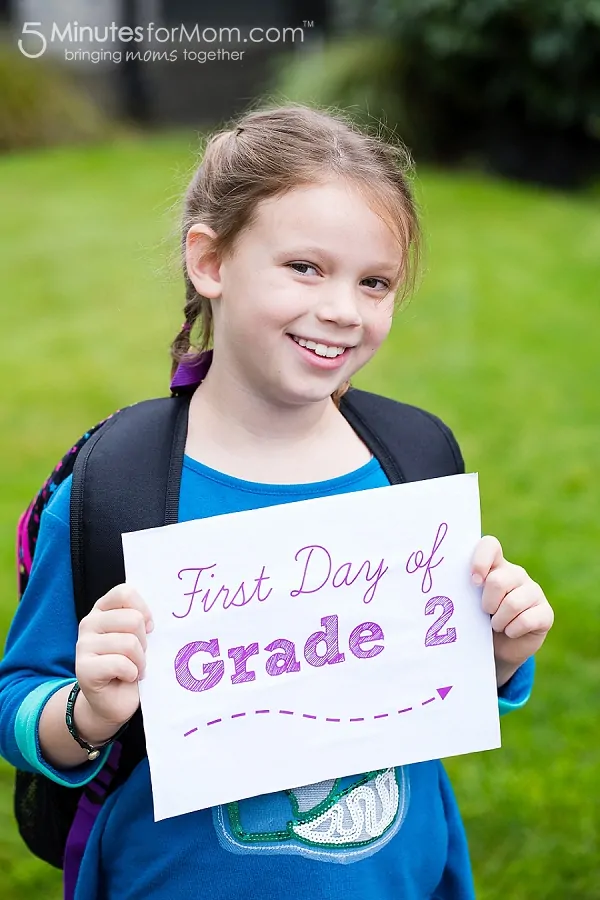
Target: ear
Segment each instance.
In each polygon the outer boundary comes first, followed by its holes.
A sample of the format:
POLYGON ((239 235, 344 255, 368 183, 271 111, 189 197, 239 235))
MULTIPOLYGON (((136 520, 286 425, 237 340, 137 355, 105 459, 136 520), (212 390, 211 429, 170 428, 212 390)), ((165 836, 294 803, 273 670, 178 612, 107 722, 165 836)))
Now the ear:
POLYGON ((186 267, 190 279, 199 294, 210 299, 216 299, 221 296, 222 288, 220 270, 220 262, 214 250, 214 242, 217 236, 213 229, 202 223, 198 223, 190 228, 186 237, 186 267))

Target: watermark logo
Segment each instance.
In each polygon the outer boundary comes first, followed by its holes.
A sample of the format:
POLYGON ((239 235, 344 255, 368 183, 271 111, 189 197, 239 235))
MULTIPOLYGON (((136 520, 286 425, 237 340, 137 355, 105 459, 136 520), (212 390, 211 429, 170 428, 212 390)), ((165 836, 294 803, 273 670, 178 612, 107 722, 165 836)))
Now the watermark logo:
POLYGON ((150 49, 159 45, 186 45, 181 58, 202 61, 213 58, 222 58, 221 45, 304 43, 305 31, 314 27, 314 22, 308 20, 298 27, 255 27, 244 29, 237 27, 202 27, 198 24, 173 26, 168 28, 151 22, 144 26, 128 27, 114 22, 100 26, 83 25, 74 20, 61 26, 55 22, 46 26, 41 22, 24 22, 17 44, 21 53, 29 59, 38 59, 46 53, 50 45, 72 45, 63 51, 65 60, 86 60, 94 62, 105 60, 120 62, 123 57, 121 50, 107 49, 106 45, 141 44, 149 49, 125 52, 125 58, 147 62, 165 60, 173 61, 179 58, 178 48, 158 51, 150 49), (207 45, 218 46, 218 50, 199 49, 207 45), (73 45, 80 45, 74 50, 73 45))

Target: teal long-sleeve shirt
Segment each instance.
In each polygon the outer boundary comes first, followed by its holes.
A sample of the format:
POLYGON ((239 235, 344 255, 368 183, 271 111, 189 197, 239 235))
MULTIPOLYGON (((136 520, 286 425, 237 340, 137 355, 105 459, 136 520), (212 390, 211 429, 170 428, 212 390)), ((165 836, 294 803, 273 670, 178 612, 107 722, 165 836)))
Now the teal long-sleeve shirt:
MULTIPOLYGON (((208 895, 213 900, 229 900, 243 892, 246 900, 261 900, 265 897, 320 900, 389 900, 472 900, 474 894, 467 844, 460 816, 445 770, 439 760, 331 780, 154 822, 148 761, 142 760, 127 781, 105 801, 87 846, 77 885, 76 900, 197 900, 208 895), (323 820, 328 833, 299 838, 296 825, 308 819, 315 808, 336 811, 323 820)), ((74 681, 78 625, 75 615, 70 554, 69 517, 71 477, 59 487, 43 514, 30 580, 11 627, 0 671, 0 753, 19 769, 40 771, 62 784, 78 786, 89 782, 105 762, 106 752, 94 763, 67 770, 56 771, 41 755, 38 737, 39 719, 46 700, 59 688, 74 681)), ((388 485, 387 479, 375 458, 355 472, 323 482, 294 485, 257 484, 226 476, 185 456, 182 476, 179 521, 388 485)), ((533 678, 533 660, 526 662, 499 693, 500 713, 522 706, 528 700, 533 678)))

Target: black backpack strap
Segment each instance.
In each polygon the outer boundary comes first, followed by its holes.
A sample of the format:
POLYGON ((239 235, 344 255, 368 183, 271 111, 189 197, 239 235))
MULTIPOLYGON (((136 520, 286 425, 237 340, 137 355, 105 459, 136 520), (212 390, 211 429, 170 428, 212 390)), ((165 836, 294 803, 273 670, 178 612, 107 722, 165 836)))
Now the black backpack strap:
POLYGON ((340 401, 340 410, 356 432, 379 460, 386 475, 391 483, 406 482, 463 473, 466 468, 458 445, 450 429, 437 417, 417 407, 354 388, 350 388, 340 401))
MULTIPOLYGON (((190 395, 144 401, 124 409, 107 421, 89 440, 79 453, 74 466, 71 496, 71 554, 76 611, 79 622, 89 612, 98 598, 125 580, 121 533, 176 523, 178 519, 179 495, 183 456, 186 439, 190 395)), ((115 786, 123 781, 146 752, 141 713, 139 709, 124 736, 122 758, 115 786)))
POLYGON ((71 553, 76 607, 78 620, 86 616, 98 598, 125 579, 121 533, 177 522, 182 461, 187 431, 188 397, 168 397, 140 402, 122 410, 102 427, 81 450, 74 465, 71 498, 71 553))

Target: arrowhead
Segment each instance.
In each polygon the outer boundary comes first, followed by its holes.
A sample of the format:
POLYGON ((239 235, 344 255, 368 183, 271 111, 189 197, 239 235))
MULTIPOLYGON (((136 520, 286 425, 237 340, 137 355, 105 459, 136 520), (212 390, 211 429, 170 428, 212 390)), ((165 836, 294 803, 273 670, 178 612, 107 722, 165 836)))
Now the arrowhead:
POLYGON ((437 689, 437 691, 441 699, 444 700, 451 690, 453 686, 448 686, 444 687, 441 687, 437 689))

